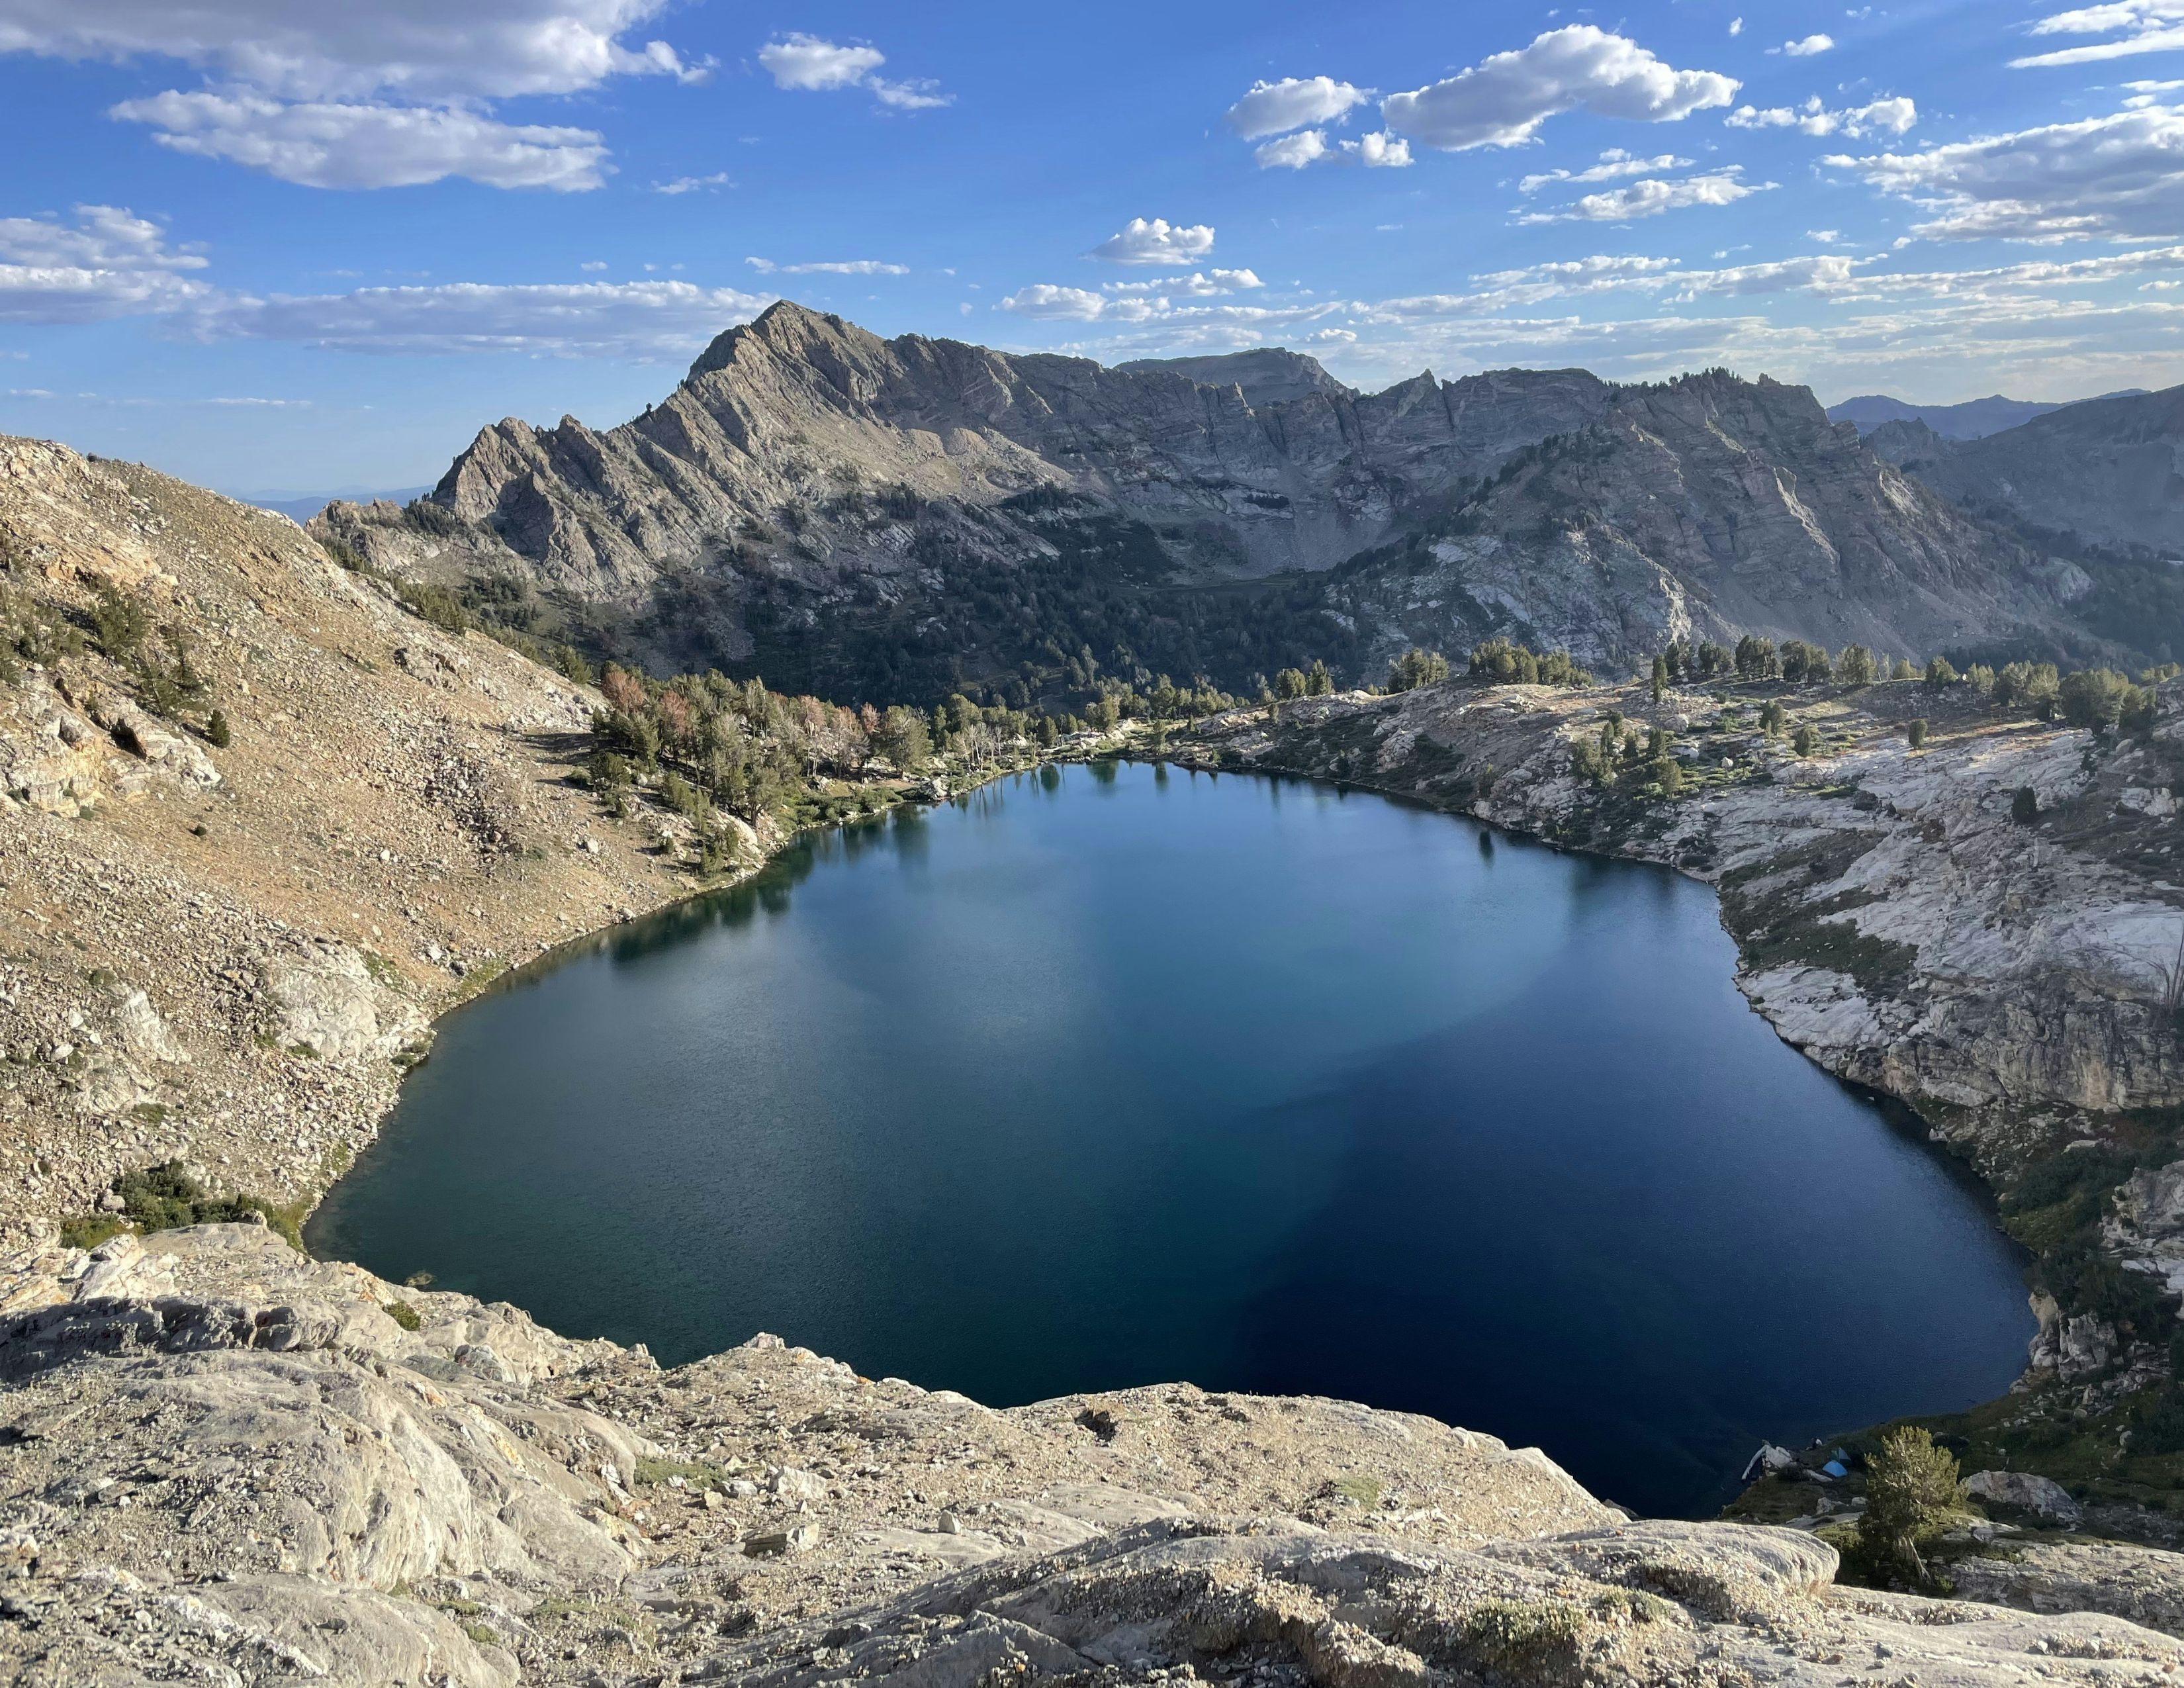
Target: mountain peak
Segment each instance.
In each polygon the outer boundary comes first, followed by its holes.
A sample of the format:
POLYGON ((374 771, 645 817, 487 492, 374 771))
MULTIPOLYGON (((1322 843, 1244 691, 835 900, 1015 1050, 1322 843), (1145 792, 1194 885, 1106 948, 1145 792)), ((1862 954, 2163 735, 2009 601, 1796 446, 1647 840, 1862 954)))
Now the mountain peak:
POLYGON ((1236 353, 1133 360, 1115 366, 1124 371, 1170 371, 1201 385, 1240 387, 1253 408, 1303 398, 1313 393, 1342 394, 1352 392, 1311 356, 1280 348, 1260 348, 1236 353))
POLYGON ((820 312, 786 298, 776 300, 749 322, 733 326, 716 337, 694 362, 685 377, 687 382, 732 362, 736 348, 745 338, 754 338, 776 352, 796 352, 818 340, 866 333, 835 314, 820 312))

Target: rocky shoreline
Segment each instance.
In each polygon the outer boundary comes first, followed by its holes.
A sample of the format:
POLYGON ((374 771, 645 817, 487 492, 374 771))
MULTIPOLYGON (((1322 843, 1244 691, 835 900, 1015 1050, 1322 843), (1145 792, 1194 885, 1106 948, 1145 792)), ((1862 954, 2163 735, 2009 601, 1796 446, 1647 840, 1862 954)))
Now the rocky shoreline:
POLYGON ((1780 1035, 1830 1072, 1905 1103, 1936 1144, 1970 1167, 2002 1201, 2005 1224, 2035 1255, 2031 1303, 2041 1328, 2014 1396, 1944 1427, 1987 1456, 2049 1469, 2086 1490, 2106 1526, 2166 1543, 2178 1535, 2167 1513, 2168 1450, 2136 1468, 2127 1433, 2170 1389, 2184 1213, 2171 1199, 2184 1057, 2177 1017, 2176 964, 2184 925, 2174 785, 2184 764, 2184 694, 2168 685, 2148 732, 2103 737, 2053 722, 2003 716, 1920 683, 1800 688, 1769 684, 1669 692, 1657 705, 1642 685, 1580 690, 1451 684, 1394 696, 1309 699, 1205 722, 1170 751, 1190 765, 1329 778, 1460 813, 1566 847, 1658 862, 1718 887, 1724 924, 1740 948, 1739 987, 1780 1035), (1672 799, 1585 777, 1578 752, 1613 716, 1641 737, 1659 726, 1678 744, 1683 789, 1672 799), (1758 724, 1770 699, 1795 710, 1776 735, 1758 724), (1787 742, 1800 722, 1817 734, 1810 755, 1787 742), (1910 748, 1907 722, 1931 716, 1922 749, 1910 748))

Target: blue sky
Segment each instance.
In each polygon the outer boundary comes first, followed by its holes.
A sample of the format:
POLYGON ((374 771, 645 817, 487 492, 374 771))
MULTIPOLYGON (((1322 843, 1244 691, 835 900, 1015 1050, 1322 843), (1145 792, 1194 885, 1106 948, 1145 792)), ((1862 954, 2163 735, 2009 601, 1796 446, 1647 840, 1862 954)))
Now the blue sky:
POLYGON ((677 0, 0 0, 0 432, 52 437, 237 491, 426 484, 482 424, 507 415, 613 424, 664 393, 710 334, 787 295, 874 328, 1117 359, 1280 343, 1310 351, 1361 387, 1518 364, 1646 378, 1714 364, 1812 384, 1826 401, 1876 389, 1940 403, 1997 391, 2049 399, 2184 380, 2184 0, 1923 0, 1867 6, 1646 0, 1623 10, 1380 3, 896 7, 677 0))

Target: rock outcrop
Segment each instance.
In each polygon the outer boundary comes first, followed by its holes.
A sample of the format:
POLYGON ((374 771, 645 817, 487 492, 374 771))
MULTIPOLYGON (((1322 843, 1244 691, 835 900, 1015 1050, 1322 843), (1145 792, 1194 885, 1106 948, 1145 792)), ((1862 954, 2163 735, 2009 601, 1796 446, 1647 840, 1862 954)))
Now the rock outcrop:
POLYGON ((0 1666, 36 1688, 157 1680, 459 1685, 894 1681, 939 1688, 995 1681, 1238 1680, 1340 1688, 1422 1688, 1445 1680, 1830 1684, 1877 1667, 1892 1680, 1970 1685, 2159 1680, 2184 1662, 2184 1645, 2109 1611, 2173 1625, 2175 1580, 2142 1552, 2114 1579, 2098 1546, 2035 1579, 2021 1563, 1994 1566, 1995 1596, 2032 1613, 1834 1588, 1836 1552, 1810 1534, 1729 1524, 1635 1523, 1593 1499, 1544 1457, 1425 1419, 1324 1401, 1213 1396, 1178 1385, 999 1411, 894 1379, 875 1382, 770 1336, 670 1373, 612 1344, 567 1342, 515 1312, 304 1260, 260 1227, 212 1226, 0 1259, 0 1666))

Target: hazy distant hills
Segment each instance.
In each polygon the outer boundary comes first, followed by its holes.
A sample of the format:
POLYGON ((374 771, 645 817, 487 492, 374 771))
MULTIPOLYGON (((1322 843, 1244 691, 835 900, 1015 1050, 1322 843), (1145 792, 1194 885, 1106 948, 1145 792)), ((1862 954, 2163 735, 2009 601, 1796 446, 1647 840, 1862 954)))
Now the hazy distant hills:
MULTIPOLYGON (((1826 414, 1832 421, 1852 421, 1864 436, 1892 421, 1919 421, 1945 440, 1973 440, 2009 429, 2066 406, 2063 404, 2013 399, 1998 394, 1950 405, 1917 405, 1884 394, 1856 397, 1829 408, 1826 414)), ((2145 390, 2128 389, 2103 397, 2133 396, 2145 390)))
POLYGON ((2058 534, 2079 545, 2151 550, 2167 559, 2184 558, 2184 387, 2167 390, 2088 400, 2053 409, 2016 427, 1975 440, 1950 440, 1915 420, 1895 421, 1875 430, 1868 443, 1953 500, 2058 534))
POLYGON ((239 501, 286 515, 300 523, 307 522, 337 499, 359 502, 386 500, 405 503, 432 490, 426 486, 385 490, 352 487, 320 493, 302 493, 289 490, 232 493, 239 501))
POLYGON ((1962 506, 1832 423, 1808 389, 1713 371, 1660 385, 1616 386, 1582 370, 1501 370, 1444 382, 1428 371, 1374 394, 1352 390, 1307 357, 1275 348, 1115 366, 907 335, 890 340, 787 302, 720 336, 663 399, 616 428, 505 421, 483 430, 416 505, 334 504, 312 528, 395 576, 437 578, 471 593, 483 614, 660 667, 711 665, 835 698, 927 701, 967 687, 1052 702, 1084 694, 1103 677, 1204 677, 1232 691, 1316 656, 1362 682, 1413 639, 1456 653, 1497 632, 1621 671, 1675 638, 1731 639, 1745 631, 1902 653, 2083 643, 2082 606, 2097 585, 2083 567, 1962 506))

